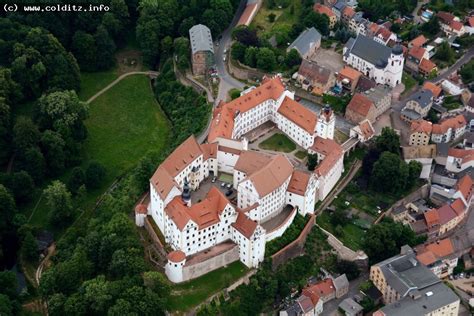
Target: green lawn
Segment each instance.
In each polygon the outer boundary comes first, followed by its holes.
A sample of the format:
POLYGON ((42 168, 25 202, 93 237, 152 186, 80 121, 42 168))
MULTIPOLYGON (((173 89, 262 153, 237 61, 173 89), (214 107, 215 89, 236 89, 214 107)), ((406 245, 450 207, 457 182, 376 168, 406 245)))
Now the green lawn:
POLYGON ((291 0, 286 2, 289 4, 284 8, 278 9, 278 1, 273 9, 268 9, 268 8, 265 2, 258 12, 251 24, 251 26, 257 28, 259 33, 264 33, 264 37, 270 37, 272 34, 274 29, 290 29, 294 24, 298 22, 298 18, 302 7, 302 4, 300 0, 291 0), (274 22, 270 22, 268 17, 271 13, 276 15, 274 22))
POLYGON ((301 159, 305 159, 307 156, 307 152, 302 150, 299 150, 301 151, 297 151, 294 155, 298 158, 301 159))
POLYGON ((347 224, 343 226, 343 236, 338 236, 335 234, 335 230, 330 221, 330 216, 328 211, 323 211, 317 218, 317 222, 321 227, 335 235, 345 246, 353 250, 361 250, 363 241, 365 235, 365 231, 359 227, 352 223, 347 224))
POLYGON ((415 79, 412 76, 405 72, 403 72, 402 78, 402 82, 405 86, 405 88, 404 92, 407 92, 411 90, 417 83, 415 79))
POLYGON ((285 152, 286 153, 294 151, 296 149, 296 145, 285 135, 281 133, 276 133, 264 141, 259 144, 259 148, 269 150, 285 152))
POLYGON ((83 72, 81 74, 81 89, 78 94, 79 98, 84 101, 86 101, 92 96, 113 81, 118 77, 117 69, 115 68, 110 70, 101 72, 95 72, 91 73, 83 72))
POLYGON ((212 295, 222 289, 227 287, 248 272, 248 268, 239 261, 236 261, 227 267, 218 269, 202 276, 198 278, 185 283, 172 286, 171 296, 169 302, 169 309, 172 311, 179 311, 183 312, 187 311, 191 308, 196 306, 212 295))
MULTIPOLYGON (((170 126, 154 97, 148 78, 143 75, 135 75, 126 78, 91 103, 89 109, 89 118, 85 121, 89 134, 84 146, 84 167, 91 160, 95 160, 104 165, 107 171, 106 178, 100 188, 88 193, 84 200, 76 202, 77 207, 84 211, 92 208, 96 200, 111 184, 115 179, 136 164, 147 151, 159 151, 165 148, 168 138, 170 126)), ((48 226, 47 221, 48 208, 44 199, 41 199, 29 223, 38 226, 45 226, 57 232, 59 230, 48 226)), ((36 192, 34 202, 26 208, 25 213, 28 217, 35 207, 41 195, 41 189, 36 192)), ((66 183, 69 176, 70 170, 59 178, 66 183)))

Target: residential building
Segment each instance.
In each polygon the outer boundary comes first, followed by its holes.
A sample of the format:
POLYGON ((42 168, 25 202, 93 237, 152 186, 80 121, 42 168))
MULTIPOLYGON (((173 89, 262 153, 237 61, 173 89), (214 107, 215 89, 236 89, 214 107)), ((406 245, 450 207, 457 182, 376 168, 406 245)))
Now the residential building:
POLYGON ((346 276, 346 274, 343 274, 336 277, 331 276, 335 290, 335 298, 339 298, 347 294, 349 290, 349 282, 346 276))
POLYGON ((434 101, 435 100, 439 98, 442 92, 442 91, 441 87, 429 81, 425 81, 424 85, 423 83, 422 89, 429 90, 430 90, 433 96, 434 101))
POLYGON ((403 50, 401 46, 397 44, 392 48, 386 46, 366 36, 360 34, 355 38, 351 38, 346 44, 343 50, 343 62, 358 70, 371 79, 375 80, 378 84, 382 84, 394 87, 400 83, 402 77, 404 62, 403 50))
POLYGON ((317 3, 313 6, 313 10, 318 13, 321 14, 323 14, 327 16, 329 20, 329 28, 332 29, 333 29, 338 20, 335 13, 327 6, 319 3, 317 3))
POLYGON ((433 101, 433 96, 431 90, 422 89, 413 94, 410 98, 406 103, 401 112, 401 118, 406 121, 409 122, 416 120, 419 120, 427 116, 429 111, 431 108, 433 101))
POLYGON ((378 42, 384 45, 387 45, 392 42, 395 43, 398 39, 396 35, 387 28, 383 26, 378 26, 378 28, 374 35, 373 39, 378 42))
POLYGON ((419 36, 415 38, 408 43, 408 48, 410 49, 413 47, 424 47, 425 45, 428 41, 424 35, 419 35, 419 36))
POLYGON ((448 12, 443 11, 439 11, 437 15, 440 23, 441 28, 447 36, 461 36, 465 34, 466 30, 462 22, 460 22, 459 18, 455 16, 448 12))
POLYGON ((465 170, 469 168, 474 167, 474 149, 469 149, 451 148, 448 150, 448 154, 446 164, 446 170, 457 173, 465 170))
POLYGON ((306 59, 316 52, 316 51, 320 46, 322 37, 320 33, 313 27, 312 27, 303 31, 289 46, 287 50, 288 52, 292 49, 296 49, 302 58, 306 59))
POLYGON ((416 120, 411 122, 410 131, 410 136, 409 145, 412 146, 419 146, 428 145, 430 140, 432 128, 432 123, 428 121, 422 120, 416 120))
POLYGON ((417 260, 426 266, 439 278, 445 278, 453 274, 453 269, 457 266, 458 262, 458 257, 454 253, 454 248, 452 243, 450 239, 446 238, 435 242, 420 246, 416 247, 417 260))
POLYGON ((243 13, 242 14, 237 24, 237 26, 238 26, 242 25, 249 26, 255 16, 260 8, 263 2, 263 0, 247 0, 247 3, 243 13))
POLYGON ((409 246, 403 246, 400 254, 376 264, 371 267, 370 272, 370 279, 383 295, 384 307, 374 313, 376 316, 391 315, 457 315, 459 310, 459 305, 460 301, 457 295, 445 285, 441 281, 431 270, 418 261, 414 252, 409 246))
POLYGON ((375 135, 375 130, 372 125, 370 121, 371 120, 366 119, 362 121, 357 125, 352 128, 351 128, 349 137, 353 138, 357 138, 361 143, 364 143, 371 140, 375 135))
POLYGON ((431 139, 434 143, 447 143, 452 141, 462 136, 466 130, 467 122, 464 116, 461 114, 454 117, 449 118, 442 121, 437 124, 433 124, 431 139))
POLYGON ((362 120, 368 119, 372 123, 381 115, 390 108, 392 95, 390 89, 384 86, 377 86, 362 93, 356 93, 351 100, 346 108, 345 117, 347 119, 355 124, 359 124, 362 120))
POLYGON ((341 312, 346 316, 362 316, 363 314, 363 307, 351 298, 346 298, 340 303, 338 307, 341 312))
POLYGON ((205 75, 208 71, 214 64, 214 54, 213 43, 211 34, 210 30, 207 26, 200 24, 195 25, 189 29, 189 34, 191 47, 192 57, 191 56, 193 75, 205 75))
POLYGON ((338 85, 342 87, 342 90, 346 90, 352 93, 353 93, 356 88, 360 78, 361 78, 362 74, 362 73, 349 66, 344 66, 338 73, 336 81, 338 85))
POLYGON ((301 84, 303 89, 307 90, 317 95, 321 95, 327 92, 334 86, 335 82, 335 78, 334 73, 330 70, 322 66, 315 62, 310 60, 304 59, 302 62, 296 75, 296 80, 301 84))

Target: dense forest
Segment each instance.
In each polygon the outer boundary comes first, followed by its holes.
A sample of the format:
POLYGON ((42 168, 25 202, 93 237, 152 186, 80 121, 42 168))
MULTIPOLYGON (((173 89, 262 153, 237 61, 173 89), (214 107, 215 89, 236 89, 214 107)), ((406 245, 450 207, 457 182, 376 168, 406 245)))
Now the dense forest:
MULTIPOLYGON (((21 209, 32 201, 33 193, 41 187, 49 211, 48 224, 66 230, 79 216, 74 201, 91 189, 96 189, 104 177, 105 167, 91 160, 84 166, 84 143, 89 134, 84 122, 89 116, 88 105, 79 99, 77 94, 81 89, 81 73, 109 70, 116 66, 115 53, 136 40, 146 63, 151 69, 163 68, 163 74, 157 78, 155 85, 156 96, 173 126, 170 150, 193 133, 197 133, 207 124, 210 108, 205 99, 190 88, 183 87, 175 79, 171 62, 164 63, 174 53, 181 57, 180 69, 188 67, 189 49, 188 30, 193 24, 202 23, 208 25, 216 38, 229 23, 239 2, 235 0, 157 0, 153 1, 123 0, 92 0, 88 3, 108 5, 111 9, 106 12, 70 12, 12 13, 0 17, 0 207, 0 289, 0 315, 14 315, 20 312, 24 296, 18 296, 15 273, 8 271, 16 262, 17 255, 34 264, 38 259, 37 245, 35 236, 42 227, 31 227, 21 209)), ((70 229, 59 239, 53 267, 43 274, 38 294, 47 302, 50 315, 77 314, 99 314, 122 315, 127 312, 148 315, 164 314, 168 291, 160 273, 149 272, 137 234, 127 214, 140 194, 145 190, 153 170, 167 153, 163 152, 146 156, 137 167, 126 175, 92 218, 83 217, 80 230, 70 229)), ((54 4, 62 1, 42 0, 36 4, 54 4)))

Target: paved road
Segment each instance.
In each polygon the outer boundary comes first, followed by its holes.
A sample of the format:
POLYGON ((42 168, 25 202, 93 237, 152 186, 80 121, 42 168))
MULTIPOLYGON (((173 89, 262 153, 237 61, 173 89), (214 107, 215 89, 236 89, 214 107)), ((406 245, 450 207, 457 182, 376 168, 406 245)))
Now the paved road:
POLYGON ((424 0, 422 1, 418 1, 417 5, 413 11, 412 14, 414 17, 414 21, 417 25, 418 24, 424 23, 424 22, 418 14, 418 12, 422 6, 423 5, 429 3, 429 0, 424 0))
POLYGON ((111 88, 123 79, 131 75, 142 75, 157 76, 159 72, 153 71, 132 71, 134 72, 129 72, 121 75, 116 79, 108 85, 99 91, 94 95, 87 100, 86 103, 90 103, 102 94, 111 88))
POLYGON ((219 41, 219 46, 215 46, 215 56, 217 69, 220 80, 218 95, 216 99, 216 104, 221 100, 225 101, 228 95, 228 91, 233 88, 242 89, 245 85, 245 84, 232 77, 228 72, 225 63, 223 59, 226 54, 224 54, 224 50, 227 50, 227 56, 232 41, 231 34, 233 29, 237 23, 244 10, 246 6, 247 0, 241 0, 241 1, 234 17, 229 27, 223 32, 219 41))
POLYGON ((454 72, 461 68, 464 64, 468 63, 474 56, 474 47, 471 47, 461 58, 456 61, 456 63, 449 67, 448 70, 439 75, 435 78, 429 81, 436 83, 437 83, 445 79, 454 72))

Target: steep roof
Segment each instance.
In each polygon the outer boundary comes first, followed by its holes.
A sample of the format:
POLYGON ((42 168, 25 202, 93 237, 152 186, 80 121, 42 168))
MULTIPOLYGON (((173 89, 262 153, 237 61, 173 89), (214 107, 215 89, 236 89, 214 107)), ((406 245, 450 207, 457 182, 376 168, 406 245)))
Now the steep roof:
POLYGON ((258 224, 245 215, 244 213, 239 211, 238 214, 236 221, 232 224, 230 224, 244 236, 248 239, 250 239, 252 235, 253 235, 258 224))
POLYGON ((431 134, 432 128, 432 123, 428 121, 421 119, 422 120, 418 120, 412 121, 410 128, 411 132, 414 133, 418 132, 421 133, 425 133, 429 135, 431 134))
POLYGON ((203 154, 203 160, 206 160, 210 158, 217 158, 217 149, 218 145, 217 143, 213 143, 209 144, 205 143, 207 144, 201 144, 200 146, 202 150, 203 154))
POLYGON ((469 174, 467 174, 459 180, 456 185, 457 190, 460 191, 463 196, 466 200, 470 200, 469 199, 472 194, 473 186, 473 181, 469 174))
POLYGON ((316 128, 317 120, 316 114, 296 101, 286 96, 278 109, 278 113, 279 113, 309 133, 313 134, 316 128))
POLYGON ((298 70, 298 74, 313 81, 324 85, 328 82, 332 75, 332 71, 322 66, 315 62, 310 60, 304 59, 301 64, 298 70))
POLYGON ((308 287, 304 289, 302 293, 307 296, 306 292, 310 295, 313 293, 319 296, 320 297, 324 297, 330 295, 335 292, 335 288, 333 282, 330 278, 328 278, 308 287))
POLYGON ((423 35, 419 35, 419 36, 409 42, 409 46, 416 46, 421 47, 428 42, 425 36, 423 35))
POLYGON ((461 198, 457 198, 456 200, 451 203, 451 207, 455 212, 458 216, 461 216, 464 212, 466 206, 465 205, 461 198))
POLYGON ((234 169, 242 172, 248 175, 252 174, 266 166, 272 160, 271 156, 260 152, 254 151, 243 151, 240 155, 234 167, 234 169))
POLYGON ((323 160, 319 162, 319 163, 314 172, 319 176, 326 176, 329 172, 335 165, 338 160, 343 156, 343 152, 342 147, 333 140, 329 139, 325 139, 318 136, 316 136, 313 145, 311 146, 311 150, 324 156, 325 156, 323 160))
POLYGON ((307 313, 314 309, 314 306, 311 300, 311 298, 305 295, 301 295, 301 296, 296 299, 298 300, 296 300, 299 305, 301 309, 304 313, 307 313))
POLYGON ((191 220, 198 225, 200 230, 219 222, 219 216, 228 204, 230 203, 221 191, 213 185, 206 197, 201 202, 194 204, 189 208, 182 200, 180 196, 177 196, 166 206, 165 211, 177 226, 179 230, 183 230, 187 223, 191 220))
POLYGON ((345 78, 349 79, 351 81, 358 81, 359 79, 362 75, 362 73, 353 68, 348 66, 344 66, 339 72, 338 76, 338 80, 342 80, 345 78))
POLYGON ((442 88, 439 86, 429 81, 425 81, 422 88, 428 90, 430 90, 432 93, 434 98, 438 98, 442 91, 442 88))
POLYGON ((453 210, 449 204, 446 204, 444 205, 438 209, 438 211, 440 222, 443 225, 447 223, 456 217, 457 217, 457 215, 455 211, 453 210))
POLYGON ((428 227, 430 228, 434 226, 439 225, 439 215, 437 210, 435 208, 424 213, 423 214, 428 227))
POLYGON ((336 16, 334 12, 328 7, 324 5, 317 3, 313 6, 313 10, 318 13, 327 15, 329 17, 334 17, 336 16))
POLYGON ((381 60, 388 63, 388 60, 391 55, 392 49, 366 36, 359 34, 354 41, 349 41, 346 45, 348 52, 353 54, 365 60, 374 65, 381 60), (351 45, 348 43, 352 42, 351 45))
POLYGON ((433 128, 432 133, 435 134, 443 134, 447 132, 449 128, 456 129, 460 128, 467 125, 467 123, 465 117, 461 114, 454 117, 446 119, 441 122, 437 124, 433 124, 433 128))
POLYGON ((299 170, 294 170, 291 178, 288 187, 287 191, 290 192, 303 196, 305 195, 307 188, 311 175, 307 172, 306 172, 299 170))
POLYGON ((279 187, 291 176, 293 171, 293 167, 289 160, 285 156, 281 155, 275 155, 272 159, 266 166, 247 177, 253 184, 259 195, 261 197, 265 196, 273 191, 279 187))
POLYGON ((453 19, 454 21, 455 16, 449 12, 441 11, 437 13, 438 18, 440 19, 442 23, 447 24, 449 24, 453 19))
POLYGON ((432 103, 432 99, 433 95, 431 91, 426 89, 420 89, 422 90, 418 91, 410 97, 409 101, 414 101, 416 102, 423 108, 430 106, 432 103))
POLYGON ((214 53, 211 32, 207 26, 200 24, 195 25, 189 29, 189 33, 191 45, 191 49, 193 54, 200 51, 209 51, 214 53))
POLYGON ((352 111, 357 113, 365 117, 369 114, 370 109, 375 106, 373 102, 368 98, 364 95, 360 93, 356 93, 352 98, 348 105, 347 106, 346 111, 352 111))
POLYGON ((285 87, 280 77, 277 76, 264 82, 258 87, 257 87, 246 94, 228 103, 220 103, 213 113, 213 118, 208 136, 208 140, 212 142, 218 137, 231 138, 234 126, 234 118, 240 113, 246 112, 267 100, 277 100, 282 95, 285 90, 285 87))
POLYGON ((302 55, 306 55, 309 51, 314 43, 320 42, 322 37, 320 33, 313 27, 312 27, 305 30, 293 41, 288 48, 290 50, 294 48, 302 55))
POLYGON ((420 61, 423 57, 426 51, 423 47, 418 46, 414 46, 409 50, 408 55, 415 58, 420 61))
POLYGON ((449 156, 461 159, 463 164, 471 161, 474 160, 474 149, 468 149, 470 150, 464 149, 454 148, 450 148, 448 151, 448 156, 449 156))
POLYGON ((423 58, 420 63, 419 65, 419 69, 423 72, 426 73, 430 73, 435 69, 437 68, 437 65, 429 59, 423 58))

